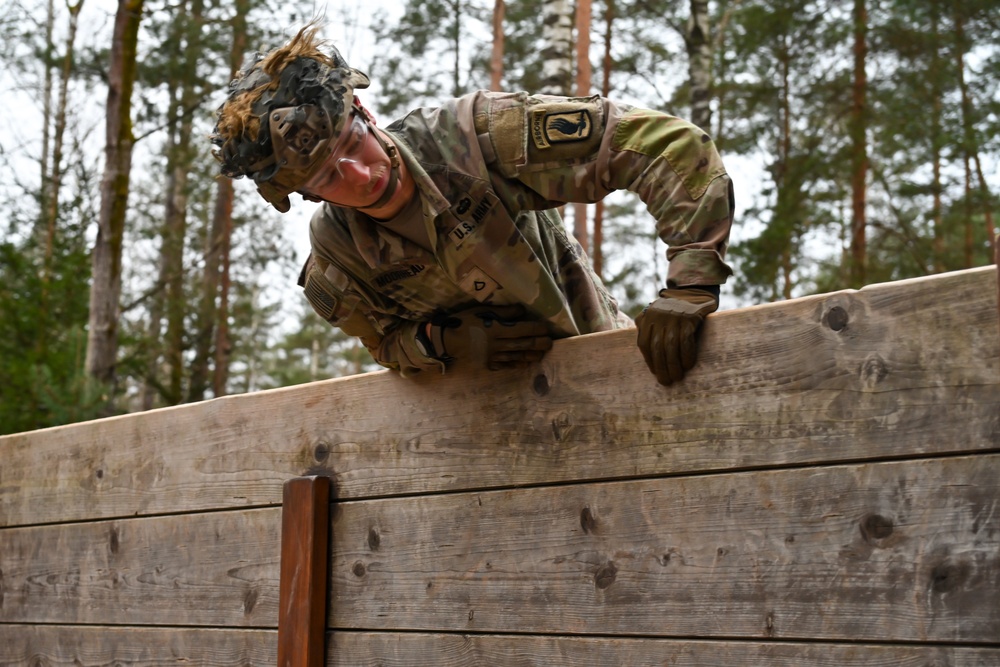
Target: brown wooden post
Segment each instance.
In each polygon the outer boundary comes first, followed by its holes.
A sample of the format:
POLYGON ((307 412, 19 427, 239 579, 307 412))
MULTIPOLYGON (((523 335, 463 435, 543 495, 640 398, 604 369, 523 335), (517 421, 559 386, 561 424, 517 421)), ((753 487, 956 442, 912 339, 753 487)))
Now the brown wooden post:
POLYGON ((285 483, 283 493, 278 630, 278 667, 321 667, 325 664, 324 645, 326 613, 329 522, 330 478, 312 476, 291 479, 285 483))

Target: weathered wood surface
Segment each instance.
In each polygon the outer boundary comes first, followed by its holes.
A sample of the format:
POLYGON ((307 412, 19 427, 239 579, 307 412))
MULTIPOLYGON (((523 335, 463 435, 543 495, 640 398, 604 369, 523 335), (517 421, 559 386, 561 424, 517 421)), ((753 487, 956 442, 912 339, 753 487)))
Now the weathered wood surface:
POLYGON ((340 499, 641 476, 997 449, 1000 445, 1000 351, 993 267, 717 313, 707 321, 699 365, 682 384, 664 388, 655 383, 634 346, 634 331, 619 331, 561 341, 537 368, 481 376, 467 373, 407 380, 382 372, 0 438, 0 527, 233 507, 278 505, 284 480, 304 474, 331 474, 340 499))
POLYGON ((0 531, 0 623, 125 624, 277 627, 279 590, 280 508, 7 529, 0 531))
POLYGON ((54 667, 65 665, 74 667, 104 665, 119 667, 176 667, 180 665, 197 665, 207 667, 273 667, 276 663, 276 632, 271 630, 117 627, 28 625, 0 625, 0 667, 54 667))
POLYGON ((278 667, 323 667, 329 554, 329 529, 330 479, 321 477, 304 477, 291 479, 285 483, 283 490, 278 628, 278 667))
MULTIPOLYGON (((666 664, 676 667, 924 667, 1000 667, 1000 649, 936 646, 726 641, 682 641, 653 639, 516 636, 404 633, 334 632, 329 635, 327 663, 329 667, 482 667, 501 665, 524 667, 661 667, 666 664)), ((272 667, 276 659, 276 633, 272 630, 214 630, 169 628, 0 625, 0 666, 45 665, 105 665, 157 667, 175 667, 179 664, 204 665, 208 667, 272 667)))
POLYGON ((654 639, 463 635, 364 633, 337 633, 331 635, 332 650, 328 662, 329 667, 408 667, 433 665, 437 667, 480 667, 501 665, 523 667, 664 667, 867 667, 1000 667, 1000 649, 933 646, 808 643, 685 641, 654 639))
POLYGON ((1000 454, 778 471, 762 471, 461 494, 341 504, 336 510, 330 617, 335 628, 633 635, 895 641, 998 642, 1000 632, 1000 454))
MULTIPOLYGON (((824 639, 835 641, 998 643, 1000 621, 1000 454, 690 476, 336 503, 333 507, 330 624, 337 629, 621 635, 731 639, 824 639)), ((274 627, 277 617, 279 509, 261 509, 0 530, 0 623, 92 623, 274 627)))

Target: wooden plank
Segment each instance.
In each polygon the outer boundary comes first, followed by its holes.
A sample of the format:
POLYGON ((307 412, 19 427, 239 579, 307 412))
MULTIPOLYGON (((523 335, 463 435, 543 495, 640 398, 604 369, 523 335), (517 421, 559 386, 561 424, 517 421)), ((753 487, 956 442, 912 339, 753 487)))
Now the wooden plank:
POLYGON ((996 643, 1000 630, 1000 454, 806 469, 723 474, 336 504, 333 529, 331 626, 338 629, 499 632, 734 638, 996 643))
POLYGON ((520 667, 606 667, 618 665, 633 667, 734 667, 928 667, 1000 667, 1000 649, 925 645, 891 645, 729 641, 684 641, 656 639, 512 636, 435 634, 400 634, 365 632, 336 632, 331 634, 331 650, 328 667, 412 667, 416 665, 434 665, 438 667, 473 667, 513 665, 520 667))
POLYGON ((236 626, 277 628, 279 592, 280 509, 265 509, 10 529, 0 531, 0 622, 236 626))
POLYGON ((0 666, 111 665, 122 667, 137 665, 145 667, 175 667, 186 664, 214 667, 274 667, 276 656, 276 632, 271 630, 117 627, 26 625, 0 625, 0 666))
MULTIPOLYGON (((611 665, 693 667, 870 667, 1000 667, 1000 649, 925 645, 889 645, 732 641, 683 641, 658 639, 467 635, 410 633, 330 632, 328 667, 409 667, 431 665, 439 667, 607 667, 611 665)), ((277 640, 274 630, 229 630, 173 628, 0 625, 0 665, 103 665, 173 667, 179 664, 244 667, 275 665, 277 640)))
POLYGON ((324 634, 326 622, 327 580, 329 525, 330 482, 329 478, 313 476, 289 480, 284 487, 282 512, 281 555, 279 592, 278 663, 279 667, 324 667, 324 634))
MULTIPOLYGON (((1000 454, 722 474, 336 503, 333 507, 330 624, 335 629, 568 634, 892 642, 996 643, 1000 630, 1000 454)), ((276 627, 278 603, 278 509, 263 509, 0 530, 0 623, 59 623, 276 627)))
POLYGON ((339 499, 558 482, 998 449, 1000 445, 1000 351, 993 267, 714 314, 706 325, 700 363, 683 383, 665 389, 654 382, 634 345, 634 331, 618 331, 561 341, 539 366, 521 371, 452 374, 408 380, 382 372, 0 438, 0 527, 280 503, 281 483, 303 474, 332 474, 339 499))

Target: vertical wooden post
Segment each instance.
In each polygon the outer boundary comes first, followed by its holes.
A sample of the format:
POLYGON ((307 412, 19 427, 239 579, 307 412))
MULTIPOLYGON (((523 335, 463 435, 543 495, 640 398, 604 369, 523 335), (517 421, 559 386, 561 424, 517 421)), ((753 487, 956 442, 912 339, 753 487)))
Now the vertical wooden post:
POLYGON ((278 667, 323 667, 325 663, 324 644, 326 616, 330 486, 330 478, 313 476, 291 479, 285 483, 283 490, 278 630, 278 667))

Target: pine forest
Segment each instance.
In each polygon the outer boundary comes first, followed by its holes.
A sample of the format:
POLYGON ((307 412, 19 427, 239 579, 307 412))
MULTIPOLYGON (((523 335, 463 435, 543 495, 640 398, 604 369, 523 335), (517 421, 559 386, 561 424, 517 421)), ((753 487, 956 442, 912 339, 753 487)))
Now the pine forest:
MULTIPOLYGON (((410 110, 479 89, 587 96, 596 94, 689 119, 714 137, 736 186, 737 212, 728 259, 736 274, 723 288, 723 309, 991 264, 1000 213, 1000 0, 516 0, 342 0, 321 7, 312 2, 255 0, 5 0, 0 24, 6 98, 0 142, 0 435, 374 370, 365 347, 315 316, 295 282, 308 251, 308 219, 316 205, 294 197, 291 212, 283 216, 256 195, 252 182, 220 178, 208 138, 229 83, 246 55, 278 46, 313 19, 353 66, 369 74, 373 86, 357 93, 383 126, 410 110)), ((654 297, 666 278, 666 252, 642 203, 630 193, 616 193, 597 205, 567 205, 562 215, 627 313, 634 315, 654 297)))

